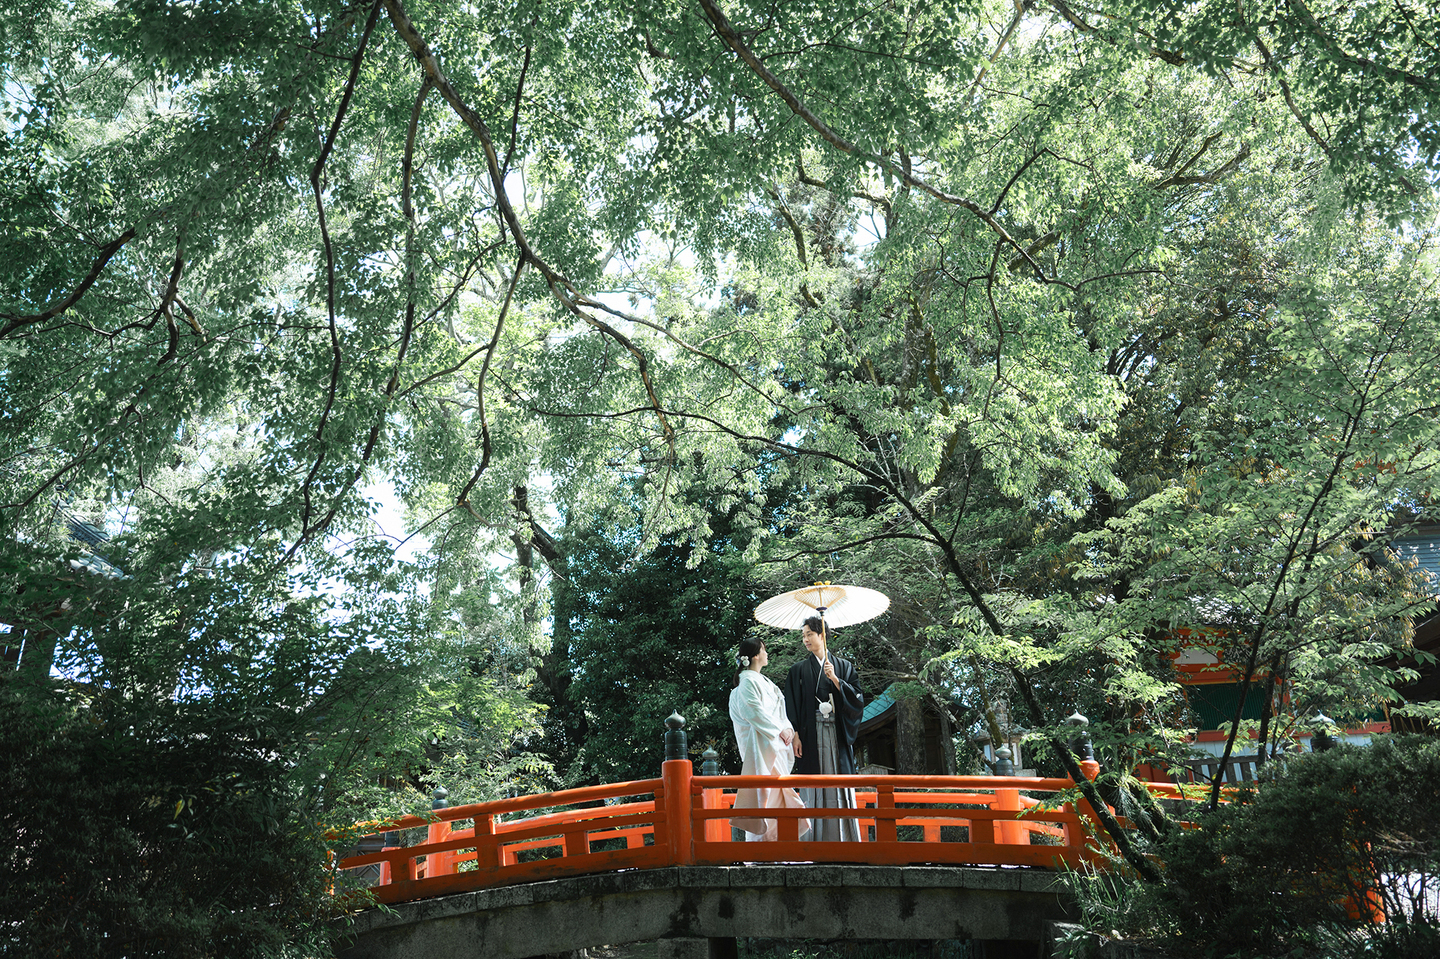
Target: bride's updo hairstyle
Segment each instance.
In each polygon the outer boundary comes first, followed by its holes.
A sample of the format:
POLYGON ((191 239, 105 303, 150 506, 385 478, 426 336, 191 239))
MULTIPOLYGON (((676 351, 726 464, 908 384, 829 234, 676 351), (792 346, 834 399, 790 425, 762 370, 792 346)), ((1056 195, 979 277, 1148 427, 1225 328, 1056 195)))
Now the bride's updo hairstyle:
MULTIPOLYGON (((764 641, 758 638, 748 636, 740 642, 735 660, 736 665, 740 671, 748 669, 752 660, 764 647, 764 641)), ((739 676, 737 672, 736 682, 738 686, 739 676)))

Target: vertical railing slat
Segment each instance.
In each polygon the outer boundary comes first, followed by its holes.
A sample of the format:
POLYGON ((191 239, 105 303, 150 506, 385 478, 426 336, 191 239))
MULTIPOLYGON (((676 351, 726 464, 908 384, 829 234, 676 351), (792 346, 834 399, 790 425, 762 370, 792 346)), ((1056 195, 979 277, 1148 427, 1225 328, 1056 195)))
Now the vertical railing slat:
POLYGON ((894 787, 889 785, 878 785, 876 793, 876 842, 898 842, 897 824, 895 818, 886 818, 881 815, 881 810, 893 810, 895 806, 895 798, 894 787))

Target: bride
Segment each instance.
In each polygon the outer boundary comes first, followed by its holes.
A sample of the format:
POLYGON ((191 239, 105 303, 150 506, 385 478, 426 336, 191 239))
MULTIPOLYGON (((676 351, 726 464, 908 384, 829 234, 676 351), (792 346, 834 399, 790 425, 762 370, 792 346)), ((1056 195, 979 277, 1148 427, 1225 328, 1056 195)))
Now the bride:
MULTIPOLYGON (((729 709, 742 763, 742 775, 789 775, 800 743, 786 715, 784 698, 779 688, 760 672, 769 660, 763 641, 748 637, 741 642, 736 660, 740 670, 729 700, 729 709)), ((740 789, 735 804, 736 811, 752 808, 805 808, 794 788, 740 789)), ((747 841, 776 840, 777 820, 734 816, 730 822, 743 830, 747 841)), ((802 834, 809 829, 809 821, 801 818, 798 831, 802 834)))

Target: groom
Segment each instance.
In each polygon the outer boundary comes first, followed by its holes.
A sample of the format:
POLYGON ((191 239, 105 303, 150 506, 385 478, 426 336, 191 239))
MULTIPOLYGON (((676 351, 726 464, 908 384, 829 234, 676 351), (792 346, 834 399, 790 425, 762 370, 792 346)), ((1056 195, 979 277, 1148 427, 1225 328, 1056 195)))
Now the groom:
MULTIPOLYGON (((854 774, 856 770, 853 749, 864 707, 864 696, 854 664, 828 652, 828 629, 819 617, 810 617, 801 627, 801 637, 808 654, 790 668, 784 688, 787 715, 798 736, 794 744, 796 761, 792 774, 854 774)), ((858 827, 855 819, 813 818, 811 831, 801 838, 822 841, 859 841, 858 827)), ((854 789, 802 789, 797 790, 808 808, 855 808, 854 789)))

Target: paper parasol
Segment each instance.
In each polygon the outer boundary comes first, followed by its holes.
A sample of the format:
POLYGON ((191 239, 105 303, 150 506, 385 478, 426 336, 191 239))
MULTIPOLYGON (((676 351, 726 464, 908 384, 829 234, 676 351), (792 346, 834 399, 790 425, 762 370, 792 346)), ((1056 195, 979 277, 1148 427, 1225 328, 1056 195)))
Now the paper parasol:
POLYGON ((786 592, 765 600, 754 611, 755 618, 763 624, 783 629, 798 629, 810 616, 820 616, 829 626, 838 627, 851 625, 869 620, 883 613, 890 604, 889 598, 875 590, 863 587, 825 583, 817 584, 786 592))

